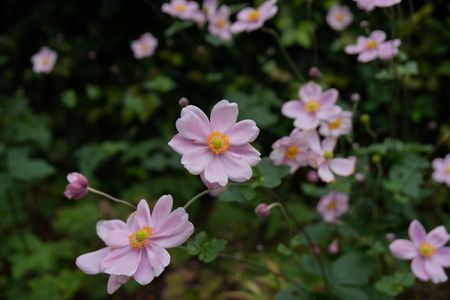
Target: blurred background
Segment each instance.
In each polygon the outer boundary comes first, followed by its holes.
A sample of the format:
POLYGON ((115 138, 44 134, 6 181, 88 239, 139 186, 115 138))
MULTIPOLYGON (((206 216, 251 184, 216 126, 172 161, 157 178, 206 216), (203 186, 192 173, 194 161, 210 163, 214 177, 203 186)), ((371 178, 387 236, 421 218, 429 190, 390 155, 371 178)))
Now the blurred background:
MULTIPOLYGON (((308 299, 285 292, 288 283, 268 273, 225 258, 209 264, 200 263, 183 249, 173 249, 171 266, 148 286, 141 287, 131 282, 111 297, 106 294, 106 275, 88 276, 77 269, 74 263, 78 255, 99 248, 101 241, 96 237, 95 224, 99 219, 126 218, 130 209, 91 195, 77 202, 63 198, 67 172, 78 171, 86 175, 94 187, 135 203, 143 197, 153 204, 160 195, 171 193, 177 205, 181 205, 204 188, 198 177, 190 175, 181 165, 179 156, 166 145, 176 131, 175 122, 180 113, 179 98, 185 97, 208 113, 216 102, 224 98, 239 104, 240 119, 254 119, 262 131, 255 144, 264 156, 269 156, 272 142, 292 131, 292 121, 281 116, 281 105, 287 100, 296 99, 299 86, 309 80, 308 70, 314 65, 321 70, 320 84, 340 90, 340 106, 353 110, 350 94, 359 93, 362 97, 355 110, 354 133, 339 144, 339 152, 359 156, 359 170, 366 175, 366 182, 359 185, 350 180, 336 183, 352 195, 352 200, 362 213, 348 215, 347 223, 361 236, 356 241, 342 246, 345 252, 356 249, 378 259, 388 250, 384 234, 391 231, 405 237, 409 220, 419 216, 429 228, 442 224, 449 228, 450 196, 446 186, 430 184, 429 160, 449 152, 450 6, 447 0, 407 1, 389 10, 377 10, 369 15, 358 9, 353 1, 342 1, 354 14, 353 24, 342 32, 333 31, 325 22, 326 11, 337 1, 279 0, 280 12, 266 25, 279 33, 281 46, 286 48, 301 72, 301 80, 292 74, 273 36, 263 31, 239 35, 225 44, 191 22, 182 22, 161 12, 162 0, 36 1, 2 0, 0 4, 0 251, 0 299, 275 299, 308 299), (370 30, 383 29, 390 38, 402 38, 401 54, 394 63, 387 65, 379 63, 361 64, 343 52, 344 47, 366 32, 358 24, 368 20, 370 30), (129 43, 145 32, 151 32, 159 41, 155 56, 139 61, 133 57, 129 43), (30 57, 47 45, 59 54, 54 70, 49 75, 33 73, 30 57), (371 129, 377 134, 373 139, 359 119, 362 114, 370 116, 371 129), (398 172, 398 166, 409 166, 414 178, 398 172), (380 203, 377 216, 372 212, 375 199, 380 203), (374 154, 381 157, 381 172, 373 158, 374 154)), ((276 270, 291 266, 290 272, 314 290, 309 299, 329 299, 317 295, 323 290, 316 266, 306 254, 294 269, 290 263, 288 250, 279 248, 290 236, 281 215, 275 214, 266 222, 262 222, 252 213, 257 203, 275 201, 271 192, 236 187, 217 199, 206 197, 191 207, 189 212, 197 231, 229 241, 225 252, 239 258, 256 256, 267 268, 276 270)), ((306 168, 286 179, 276 192, 296 217, 306 224, 318 247, 324 249, 332 238, 315 211, 316 200, 327 190, 323 185, 306 183, 306 168)), ((374 288, 375 282, 394 268, 392 258, 383 258, 372 278, 361 287, 365 298, 343 295, 342 299, 449 299, 450 286, 418 283, 389 294, 374 288)), ((252 3, 228 0, 234 12, 252 3)), ((269 167, 255 169, 255 176, 277 171, 269 167)), ((324 252, 324 259, 332 263, 335 258, 324 252)))

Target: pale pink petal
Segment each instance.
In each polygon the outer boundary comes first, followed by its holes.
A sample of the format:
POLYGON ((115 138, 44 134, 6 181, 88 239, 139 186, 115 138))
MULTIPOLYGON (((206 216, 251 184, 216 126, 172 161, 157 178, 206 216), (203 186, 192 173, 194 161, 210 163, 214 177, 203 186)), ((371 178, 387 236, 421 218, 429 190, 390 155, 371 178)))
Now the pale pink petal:
POLYGON ((328 164, 322 164, 318 169, 318 174, 322 181, 329 183, 330 182, 334 182, 335 180, 335 178, 330 169, 328 164))
POLYGON ((358 61, 365 63, 374 60, 377 56, 377 51, 375 50, 366 50, 359 54, 358 59, 358 61))
POLYGON ((322 153, 322 147, 321 145, 319 136, 316 131, 308 131, 306 134, 306 138, 308 142, 309 146, 313 152, 318 153, 322 153))
POLYGON ((244 160, 251 166, 254 166, 258 164, 261 160, 260 155, 261 155, 259 151, 249 144, 244 144, 246 145, 242 145, 236 146, 230 145, 228 152, 238 155, 244 160))
POLYGON ((411 264, 411 268, 414 275, 419 279, 423 281, 427 281, 430 279, 425 268, 425 260, 422 256, 418 255, 412 260, 411 264))
POLYGON ((142 253, 140 262, 138 267, 136 271, 133 276, 133 277, 138 283, 142 285, 146 285, 148 284, 154 279, 155 275, 152 268, 147 256, 146 253, 142 253))
POLYGON ((151 220, 150 213, 150 209, 146 200, 142 199, 138 204, 136 212, 133 215, 132 222, 130 223, 132 231, 136 231, 144 227, 149 225, 151 220))
POLYGON ((99 250, 92 252, 87 253, 80 256, 76 259, 76 264, 79 269, 83 272, 89 275, 93 275, 97 274, 101 272, 99 268, 100 262, 110 253, 111 249, 107 247, 106 247, 99 250))
POLYGON ((207 143, 207 138, 210 133, 210 129, 209 122, 207 122, 207 118, 201 110, 194 106, 190 105, 182 109, 181 116, 176 122, 176 127, 178 131, 184 138, 192 140, 199 143, 207 143))
POLYGON ((186 169, 193 175, 197 175, 203 172, 213 158, 214 154, 213 154, 208 146, 203 147, 186 153, 182 156, 181 162, 186 169))
POLYGON ((195 143, 190 140, 185 138, 180 134, 176 134, 170 141, 168 144, 173 150, 182 155, 188 152, 201 149, 204 148, 205 144, 201 144, 195 143))
POLYGON ((385 41, 386 37, 386 33, 380 30, 375 30, 370 34, 370 38, 374 40, 378 43, 381 43, 385 41))
POLYGON ((153 233, 151 240, 153 241, 157 239, 170 236, 178 233, 184 230, 189 222, 188 219, 188 215, 184 209, 185 208, 177 208, 168 216, 164 222, 161 222, 155 225, 153 233))
POLYGON ((445 165, 445 163, 443 159, 441 158, 436 158, 432 161, 432 165, 434 169, 440 169, 444 167, 445 165))
POLYGON ((96 229, 98 237, 104 241, 105 241, 110 231, 118 229, 123 229, 124 231, 127 227, 127 226, 123 221, 119 220, 110 220, 106 221, 102 220, 103 221, 98 221, 96 225, 96 229))
POLYGON ((246 30, 247 26, 247 22, 241 21, 237 20, 239 21, 237 21, 231 25, 230 29, 232 33, 239 33, 246 30))
POLYGON ((336 174, 342 176, 348 176, 354 173, 355 167, 355 161, 350 159, 339 158, 335 158, 335 159, 330 160, 329 164, 332 171, 336 174))
POLYGON ((255 140, 259 133, 258 127, 256 127, 256 123, 252 120, 244 120, 235 124, 227 134, 231 145, 241 145, 252 142, 255 140))
POLYGON ((229 179, 236 182, 244 182, 250 179, 252 175, 252 170, 248 163, 244 160, 230 152, 225 152, 220 158, 225 171, 229 179))
POLYGON ((320 97, 320 105, 322 106, 326 106, 335 104, 338 98, 339 93, 338 92, 337 90, 333 88, 334 89, 329 89, 323 92, 320 97))
POLYGON ((435 254, 432 259, 434 259, 436 262, 437 263, 442 266, 448 268, 450 267, 450 247, 442 247, 444 248, 437 249, 435 254))
POLYGON ((113 275, 121 275, 132 276, 136 271, 140 261, 141 255, 141 250, 135 250, 129 247, 125 247, 113 250, 101 261, 99 269, 103 272, 113 275))
POLYGON ((107 286, 107 290, 108 294, 113 294, 120 286, 124 284, 128 281, 129 277, 128 276, 120 275, 111 275, 108 280, 107 286))
POLYGON ((444 270, 441 265, 440 265, 435 261, 431 259, 425 259, 425 270, 427 273, 432 282, 436 284, 447 281, 447 276, 444 270))
POLYGON ((336 145, 337 140, 336 138, 328 137, 329 138, 325 138, 322 143, 322 150, 325 152, 333 152, 334 149, 336 145))
POLYGON ((311 81, 306 84, 305 84, 300 88, 299 93, 300 99, 304 102, 311 100, 314 100, 319 101, 319 100, 321 96, 321 87, 316 83, 312 81, 311 81))
POLYGON ((436 248, 440 248, 444 246, 450 239, 450 237, 446 230, 444 226, 439 226, 434 229, 430 232, 428 234, 425 239, 427 243, 431 244, 432 246, 436 248))
POLYGON ((205 179, 212 183, 218 183, 222 186, 225 186, 228 182, 228 178, 225 171, 221 161, 218 157, 213 157, 206 168, 204 173, 205 179))
POLYGON ((399 239, 392 242, 389 246, 389 248, 393 256, 399 259, 405 260, 409 260, 414 258, 414 257, 418 255, 417 247, 410 241, 408 240, 403 239, 399 239))
POLYGON ((160 224, 166 221, 170 214, 173 206, 173 199, 171 195, 164 195, 159 198, 154 207, 153 210, 151 221, 149 225, 152 227, 156 227, 157 225, 155 224, 160 224))
POLYGON ((298 100, 291 100, 283 104, 282 109, 282 114, 287 117, 289 118, 293 118, 294 119, 298 117, 300 113, 303 113, 304 111, 302 102, 298 100))
POLYGON ((151 267, 152 267, 153 271, 155 277, 157 277, 163 272, 164 268, 168 266, 170 262, 170 254, 163 248, 153 244, 146 247, 145 248, 146 253, 145 253, 147 257, 151 267))
POLYGON ((211 131, 218 131, 222 133, 227 133, 235 124, 237 119, 238 113, 238 107, 236 103, 231 103, 227 100, 222 100, 216 104, 213 108, 211 112, 211 131))
POLYGON ((294 126, 301 129, 307 130, 311 129, 315 129, 318 126, 320 121, 314 114, 310 114, 305 112, 300 112, 294 122, 294 126))
POLYGON ((158 237, 153 240, 152 240, 154 244, 164 248, 171 248, 179 246, 186 242, 188 238, 192 235, 194 231, 194 227, 192 223, 189 222, 185 225, 183 225, 183 230, 171 235, 162 236, 158 237))
POLYGON ((409 228, 409 236, 410 238, 416 246, 418 246, 423 242, 425 241, 426 237, 426 232, 424 228, 421 223, 417 220, 413 220, 410 225, 409 228))
POLYGON ((110 247, 113 248, 117 248, 124 247, 129 245, 129 240, 130 232, 127 230, 115 229, 117 230, 113 230, 109 231, 107 236, 105 240, 105 244, 110 247))

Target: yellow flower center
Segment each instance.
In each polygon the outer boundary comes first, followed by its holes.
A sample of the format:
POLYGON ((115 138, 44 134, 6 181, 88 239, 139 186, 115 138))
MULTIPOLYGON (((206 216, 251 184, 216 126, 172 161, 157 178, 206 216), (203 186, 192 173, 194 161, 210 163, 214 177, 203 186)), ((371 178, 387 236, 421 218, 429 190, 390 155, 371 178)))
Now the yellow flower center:
POLYGON ((289 146, 286 151, 285 154, 286 158, 288 159, 292 159, 296 158, 297 154, 298 154, 299 150, 297 146, 289 146))
POLYGON ((229 140, 227 136, 218 131, 216 131, 211 133, 208 137, 208 145, 211 150, 216 154, 220 154, 224 152, 228 149, 229 145, 229 140))
POLYGON ((450 174, 450 166, 449 166, 445 168, 445 172, 448 174, 450 174))
POLYGON ((333 200, 332 200, 327 204, 326 208, 329 210, 333 210, 336 209, 336 202, 333 200))
POLYGON ((370 40, 368 41, 367 41, 365 46, 366 46, 367 49, 371 50, 376 49, 378 45, 376 41, 370 40))
POLYGON ((149 243, 148 238, 151 237, 151 236, 153 232, 153 228, 148 226, 144 226, 144 227, 129 235, 129 243, 131 248, 136 249, 140 249, 149 243))
POLYGON ((221 18, 216 21, 216 26, 220 28, 224 28, 225 26, 225 20, 221 18))
POLYGON ((41 63, 45 66, 47 66, 49 63, 49 58, 46 54, 42 59, 41 63))
POLYGON ((329 127, 332 129, 336 129, 340 127, 341 125, 341 120, 339 117, 334 120, 335 121, 330 122, 329 127))
POLYGON ((253 11, 249 13, 247 19, 251 22, 255 22, 259 19, 260 15, 260 14, 259 10, 255 9, 253 11))
POLYGON ((307 112, 312 113, 316 112, 320 107, 320 103, 317 100, 313 99, 308 101, 304 104, 304 108, 307 112))
POLYGON ((343 14, 339 13, 337 13, 335 17, 335 19, 339 22, 343 22, 345 18, 345 16, 343 14))
POLYGON ((326 153, 325 151, 323 155, 324 157, 324 158, 328 160, 333 158, 333 153, 330 151, 326 151, 326 153))
POLYGON ((419 246, 418 248, 421 255, 427 257, 432 257, 435 253, 436 252, 435 248, 431 245, 425 242, 422 242, 419 246))
POLYGON ((181 13, 185 11, 186 9, 185 5, 183 4, 177 4, 175 7, 176 12, 181 13))
POLYGON ((139 47, 140 45, 141 50, 145 52, 146 51, 148 51, 150 47, 149 46, 147 42, 140 42, 139 47))

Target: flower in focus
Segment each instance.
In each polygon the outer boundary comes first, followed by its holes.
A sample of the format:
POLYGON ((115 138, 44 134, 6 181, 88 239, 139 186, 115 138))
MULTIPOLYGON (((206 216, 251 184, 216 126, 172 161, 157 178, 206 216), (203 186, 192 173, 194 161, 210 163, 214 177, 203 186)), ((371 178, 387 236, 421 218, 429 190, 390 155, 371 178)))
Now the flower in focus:
POLYGON ((245 31, 250 32, 258 29, 262 27, 266 21, 273 17, 277 13, 278 9, 276 4, 277 0, 266 0, 262 5, 257 8, 245 8, 238 13, 236 22, 232 24, 231 29, 232 33, 239 33, 245 31))
POLYGON ((338 239, 334 239, 332 243, 328 245, 328 252, 331 254, 337 254, 339 251, 339 241, 338 239))
POLYGON ((342 110, 335 104, 338 97, 338 91, 335 89, 329 89, 323 92, 319 85, 311 81, 300 87, 299 94, 300 100, 291 100, 285 103, 282 107, 282 114, 289 118, 295 119, 294 123, 295 127, 302 129, 314 129, 319 125, 320 121, 327 121, 342 110))
POLYGON ((230 10, 228 6, 224 5, 217 10, 210 12, 211 9, 207 11, 209 12, 208 18, 209 22, 208 29, 211 34, 218 37, 223 41, 229 41, 232 36, 230 28, 231 28, 231 23, 229 19, 230 17, 230 10))
POLYGON ((260 203, 255 209, 255 214, 261 218, 268 218, 266 217, 270 216, 270 208, 267 204, 263 203, 260 203))
POLYGON ((413 274, 419 279, 423 281, 431 280, 435 284, 447 281, 447 276, 443 268, 450 268, 450 247, 445 247, 450 237, 444 226, 437 227, 427 234, 423 226, 418 220, 413 220, 409 227, 409 234, 410 240, 402 239, 395 240, 390 244, 389 248, 393 256, 402 260, 412 260, 411 267, 413 274))
POLYGON ((322 216, 325 222, 335 224, 341 216, 348 211, 348 204, 349 198, 346 194, 335 191, 331 191, 326 195, 321 198, 317 206, 317 210, 322 216))
POLYGON ((327 16, 326 15, 326 20, 329 26, 333 29, 339 31, 343 30, 351 24, 353 19, 353 15, 348 7, 346 6, 345 6, 336 5, 329 9, 327 16))
POLYGON ((437 158, 433 160, 432 165, 434 170, 432 176, 433 180, 439 183, 445 183, 449 188, 450 186, 450 154, 447 154, 445 158, 437 158))
POLYGON ((369 37, 358 36, 357 43, 353 45, 349 45, 345 47, 345 52, 350 55, 358 54, 358 61, 365 63, 379 58, 383 60, 388 60, 393 58, 398 52, 398 48, 400 45, 400 40, 396 39, 394 40, 386 41, 386 34, 382 31, 376 30, 371 33, 369 37))
POLYGON ((237 103, 231 103, 227 100, 222 100, 215 105, 211 112, 210 119, 196 106, 190 105, 182 109, 181 116, 176 123, 177 133, 168 144, 171 148, 183 156, 181 162, 188 171, 195 175, 199 175, 208 188, 216 189, 221 186, 226 186, 229 180, 237 182, 244 182, 250 179, 252 175, 251 167, 257 165, 260 161, 260 153, 249 144, 257 138, 259 130, 253 120, 244 120, 237 122, 238 108, 237 103))
POLYGON ((343 135, 348 134, 352 131, 352 116, 353 116, 352 112, 345 111, 341 111, 340 113, 326 121, 322 122, 321 123, 319 131, 321 135, 325 136, 329 136, 336 137, 343 135))
POLYGON ((131 43, 131 48, 133 52, 135 58, 139 59, 147 57, 151 57, 154 53, 158 43, 157 39, 150 33, 146 33, 142 34, 139 39, 135 40, 131 43))
POLYGON ((356 160, 354 157, 346 158, 334 158, 334 154, 333 151, 336 145, 336 139, 331 137, 326 138, 321 142, 317 132, 312 132, 308 135, 311 151, 311 153, 309 158, 311 167, 317 168, 319 178, 325 182, 335 182, 335 174, 342 176, 349 176, 354 173, 356 160))
POLYGON ((162 6, 162 11, 174 17, 177 17, 182 20, 189 21, 193 21, 202 26, 205 21, 205 16, 199 7, 198 3, 193 1, 179 0, 171 0, 171 3, 164 3, 162 6))
POLYGON ((309 141, 307 137, 307 133, 303 131, 299 131, 298 129, 294 129, 288 137, 284 137, 276 141, 272 146, 272 151, 270 155, 270 158, 276 166, 285 165, 290 166, 290 172, 293 173, 301 166, 307 166, 309 163, 309 141))
POLYGON ((33 71, 36 73, 43 73, 47 74, 51 72, 54 67, 55 64, 58 56, 56 52, 47 47, 42 47, 39 51, 39 52, 33 55, 31 59, 33 66, 33 71))
POLYGON ((178 208, 172 211, 173 200, 170 195, 165 195, 158 200, 151 215, 148 203, 144 200, 140 201, 136 210, 128 219, 126 223, 119 220, 101 221, 97 224, 97 234, 105 243, 107 247, 79 256, 76 262, 77 266, 85 273, 91 275, 101 273, 106 273, 111 275, 108 285, 108 293, 112 293, 132 276, 141 285, 149 284, 153 279, 161 274, 170 261, 170 256, 166 249, 176 247, 182 244, 192 235, 194 228, 184 208, 178 208))
POLYGON ((69 199, 80 199, 84 197, 88 192, 88 189, 89 183, 86 177, 80 173, 74 172, 67 174, 67 179, 69 183, 66 187, 64 193, 65 197, 69 199))

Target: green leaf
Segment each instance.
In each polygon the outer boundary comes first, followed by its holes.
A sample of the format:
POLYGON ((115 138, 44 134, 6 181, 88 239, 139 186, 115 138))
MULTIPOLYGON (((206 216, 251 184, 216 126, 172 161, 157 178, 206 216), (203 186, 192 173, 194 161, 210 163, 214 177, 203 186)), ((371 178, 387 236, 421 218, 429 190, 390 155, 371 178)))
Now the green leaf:
POLYGON ((262 162, 258 166, 260 173, 260 178, 262 186, 268 188, 274 188, 280 185, 282 178, 289 174, 289 167, 285 166, 275 166, 269 158, 263 158, 262 162))
POLYGON ((373 272, 374 268, 374 261, 369 257, 360 254, 354 253, 350 253, 342 256, 333 263, 332 270, 332 275, 333 279, 337 284, 344 285, 363 285, 368 283, 369 279, 373 272))
POLYGON ((379 280, 375 284, 375 288, 379 291, 384 293, 390 296, 396 296, 401 293, 404 289, 413 285, 415 280, 414 276, 409 272, 399 271, 392 275, 384 276, 379 280))
POLYGON ((42 179, 54 173, 55 169, 45 161, 40 159, 32 159, 29 157, 29 153, 28 149, 24 148, 14 148, 9 150, 7 154, 7 165, 10 173, 12 177, 19 180, 30 181, 42 179))
POLYGON ((279 245, 278 243, 277 250, 278 252, 283 255, 288 256, 292 255, 292 250, 288 247, 285 245, 281 243, 279 245))
POLYGON ((224 250, 227 243, 227 240, 213 238, 209 238, 205 232, 201 232, 196 235, 194 241, 190 241, 187 246, 187 250, 190 255, 197 255, 199 260, 203 262, 208 263, 214 261, 222 250, 224 250))

